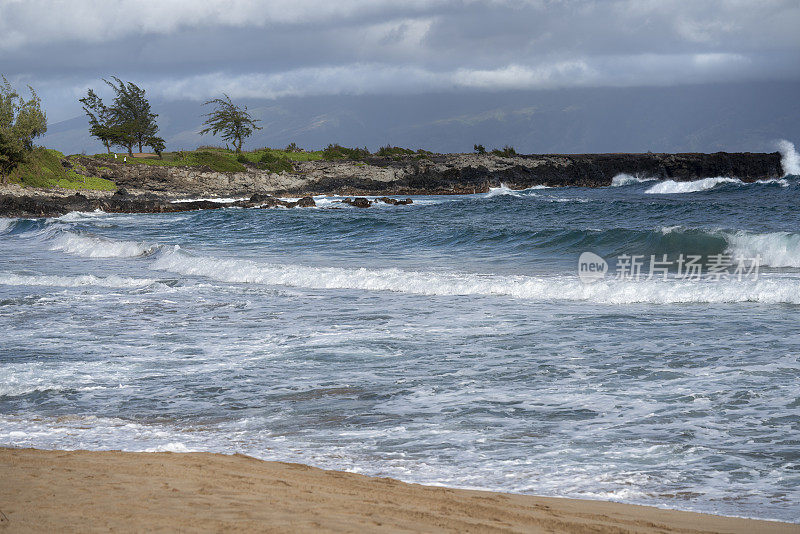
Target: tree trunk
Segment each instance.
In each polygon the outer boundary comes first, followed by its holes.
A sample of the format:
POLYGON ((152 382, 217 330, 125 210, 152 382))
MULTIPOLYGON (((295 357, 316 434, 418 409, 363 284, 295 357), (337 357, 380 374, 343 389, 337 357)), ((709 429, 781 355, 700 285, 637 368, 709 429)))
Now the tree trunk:
POLYGON ((128 155, 132 157, 133 157, 132 150, 132 145, 128 145, 127 147, 128 151, 128 155))
POLYGON ((141 140, 138 144, 139 152, 140 153, 142 153, 142 144, 141 140))

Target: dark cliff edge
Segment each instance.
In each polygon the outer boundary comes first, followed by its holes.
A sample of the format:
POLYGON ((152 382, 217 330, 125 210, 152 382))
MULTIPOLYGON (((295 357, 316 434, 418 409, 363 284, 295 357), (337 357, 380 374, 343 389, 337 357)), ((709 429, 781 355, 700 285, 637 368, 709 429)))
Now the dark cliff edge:
POLYGON ((741 179, 745 182, 782 177, 781 156, 777 153, 599 154, 562 155, 521 155, 510 158, 493 157, 470 160, 470 156, 455 159, 451 156, 435 156, 430 159, 433 165, 426 161, 409 163, 401 161, 369 160, 370 167, 394 169, 399 178, 389 181, 374 179, 366 171, 349 176, 326 176, 306 184, 303 190, 288 190, 287 194, 308 191, 322 193, 367 194, 445 194, 483 192, 502 183, 513 189, 523 189, 539 185, 552 186, 604 187, 611 184, 614 177, 620 174, 665 180, 688 181, 721 176, 741 179))
POLYGON ((486 154, 434 154, 423 157, 368 158, 363 161, 310 161, 295 163, 295 172, 278 174, 251 168, 243 172, 216 172, 206 167, 175 167, 139 164, 124 164, 88 157, 80 158, 81 166, 87 174, 113 180, 118 187, 135 190, 137 194, 120 193, 88 198, 82 195, 49 194, 45 191, 0 196, 0 216, 17 217, 37 217, 58 215, 71 211, 88 211, 99 209, 110 212, 167 212, 217 208, 233 205, 241 207, 292 207, 297 204, 276 200, 276 196, 308 197, 315 194, 359 195, 467 194, 484 192, 503 183, 513 189, 523 189, 539 185, 593 187, 609 186, 616 175, 625 174, 638 177, 687 181, 720 176, 737 178, 745 182, 782 177, 781 155, 777 153, 720 153, 667 154, 656 153, 634 154, 520 155, 509 157, 486 154), (224 196, 248 197, 262 195, 260 202, 249 200, 226 205, 205 201, 172 203, 176 197, 191 198, 224 196))

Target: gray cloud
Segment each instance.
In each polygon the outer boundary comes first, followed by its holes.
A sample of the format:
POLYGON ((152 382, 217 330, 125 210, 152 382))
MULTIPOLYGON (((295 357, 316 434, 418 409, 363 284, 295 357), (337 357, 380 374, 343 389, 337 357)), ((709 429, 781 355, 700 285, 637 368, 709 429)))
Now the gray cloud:
POLYGON ((14 82, 35 85, 56 117, 74 115, 79 109, 74 99, 89 87, 100 87, 99 78, 116 75, 142 83, 153 96, 176 100, 209 98, 225 91, 235 97, 264 98, 318 95, 403 94, 474 90, 486 91, 572 87, 615 87, 660 86, 769 79, 800 80, 800 4, 793 0, 695 2, 690 0, 537 0, 452 0, 399 2, 382 0, 290 1, 83 0, 64 2, 37 0, 0 0, 0 71, 14 82))

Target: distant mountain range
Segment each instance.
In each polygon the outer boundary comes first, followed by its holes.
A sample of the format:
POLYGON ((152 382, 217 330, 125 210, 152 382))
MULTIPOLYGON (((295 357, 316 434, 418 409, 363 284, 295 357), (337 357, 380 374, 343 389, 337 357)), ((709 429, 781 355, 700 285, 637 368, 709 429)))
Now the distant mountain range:
MULTIPOLYGON (((309 149, 318 149, 331 143, 375 149, 386 144, 444 152, 470 152, 477 142, 489 149, 509 144, 522 153, 774 151, 777 138, 800 143, 800 82, 761 82, 751 83, 635 88, 592 88, 539 91, 463 92, 411 95, 327 96, 243 101, 264 127, 248 140, 246 147, 250 149, 264 146, 283 147, 292 142, 309 149)), ((198 134, 205 110, 197 101, 153 101, 153 107, 169 150, 192 149, 201 144, 221 145, 219 139, 198 134)), ((86 118, 81 116, 50 125, 48 134, 36 142, 66 153, 101 153, 104 147, 89 137, 86 118)))

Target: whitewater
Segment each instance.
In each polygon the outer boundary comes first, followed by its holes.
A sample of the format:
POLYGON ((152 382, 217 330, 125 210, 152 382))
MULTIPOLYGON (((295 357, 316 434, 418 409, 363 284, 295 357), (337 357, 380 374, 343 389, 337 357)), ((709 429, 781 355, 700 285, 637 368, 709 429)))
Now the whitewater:
POLYGON ((798 176, 747 183, 721 176, 683 183, 620 174, 607 189, 533 187, 518 192, 502 184, 485 194, 413 197, 413 205, 359 209, 340 203, 341 197, 316 197, 317 207, 288 210, 227 209, 169 214, 73 213, 53 219, 0 219, 0 446, 76 449, 240 453, 428 484, 619 501, 740 516, 797 521, 800 516, 800 221, 798 176), (759 258, 758 276, 687 279, 674 266, 655 277, 616 277, 623 256, 759 258), (587 285, 578 277, 578 257, 588 250, 608 262, 608 276, 587 285))

